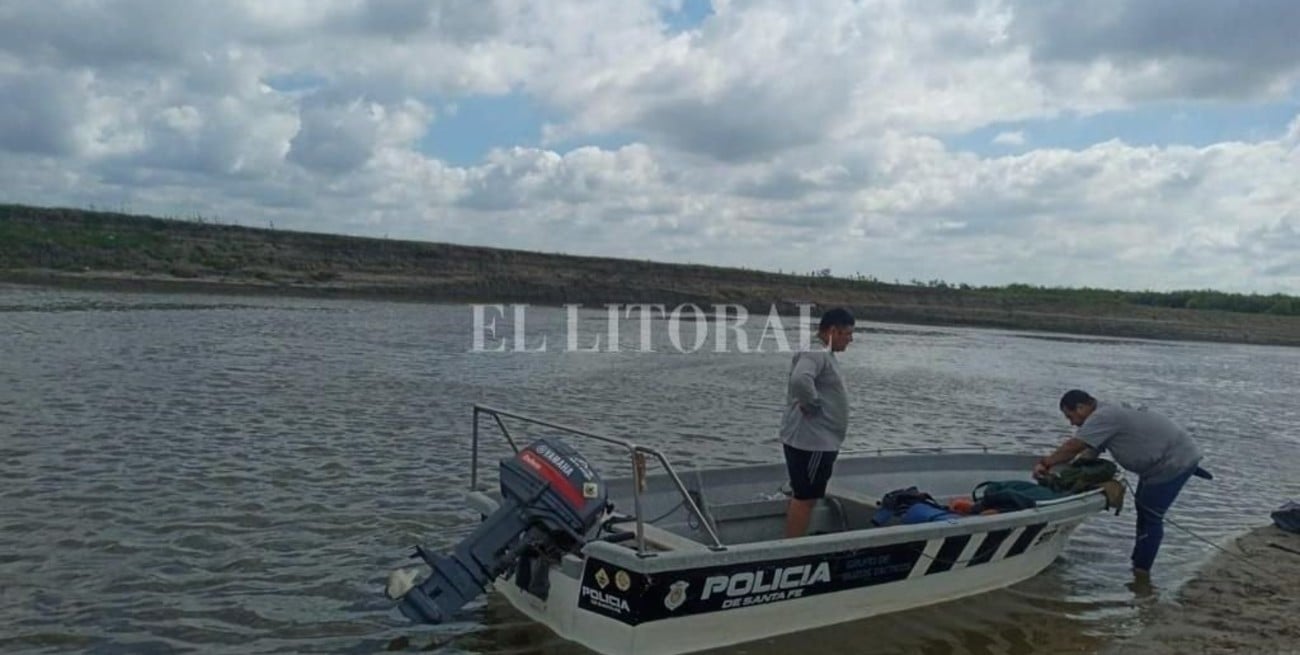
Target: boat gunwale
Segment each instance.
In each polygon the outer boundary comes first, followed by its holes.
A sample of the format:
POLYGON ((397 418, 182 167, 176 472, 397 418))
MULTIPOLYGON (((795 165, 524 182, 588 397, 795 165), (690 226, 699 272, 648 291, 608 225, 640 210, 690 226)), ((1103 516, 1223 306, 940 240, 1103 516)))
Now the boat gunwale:
MULTIPOLYGON (((629 477, 601 478, 607 490, 627 486, 632 492, 634 511, 627 519, 636 523, 635 549, 595 538, 584 545, 580 557, 598 556, 636 571, 659 572, 678 562, 733 562, 760 561, 766 554, 777 553, 782 557, 817 554, 982 532, 1036 523, 1047 513, 1047 521, 1066 520, 1106 506, 1106 500, 1098 490, 1037 503, 1036 507, 993 515, 964 517, 959 520, 866 528, 789 539, 781 538, 733 544, 723 544, 665 454, 656 448, 495 407, 474 403, 469 495, 481 494, 499 504, 499 491, 484 488, 479 477, 479 417, 485 414, 493 417, 515 453, 520 451, 500 417, 517 419, 625 448, 634 458, 633 474, 629 477), (647 493, 643 489, 655 480, 670 481, 690 511, 698 517, 714 543, 710 544, 689 536, 677 535, 701 544, 704 548, 655 551, 646 548, 642 502, 647 493), (635 462, 644 455, 652 455, 665 468, 661 474, 649 474, 635 462)), ((956 462, 983 459, 999 460, 1032 458, 1029 454, 991 451, 985 444, 951 446, 920 446, 850 450, 837 466, 860 467, 867 462, 940 461, 950 459, 956 462)), ((753 471, 780 469, 781 464, 766 463, 688 469, 700 475, 715 474, 732 475, 753 471)))
MULTIPOLYGON (((631 477, 602 479, 607 487, 630 484, 634 509, 632 516, 637 528, 635 536, 638 557, 653 557, 659 554, 649 550, 644 536, 642 502, 646 487, 651 480, 661 479, 670 481, 690 512, 698 518, 712 543, 703 544, 712 551, 726 551, 740 546, 725 544, 708 521, 667 456, 660 449, 635 443, 629 440, 575 427, 481 403, 473 403, 472 408, 472 430, 469 492, 483 491, 479 476, 480 430, 480 416, 491 416, 514 452, 519 453, 520 449, 501 417, 514 419, 622 448, 631 456, 633 472, 631 477), (663 473, 648 476, 646 469, 646 455, 655 458, 664 469, 663 473)), ((854 462, 897 457, 1007 457, 1028 458, 1027 454, 990 452, 990 446, 983 444, 961 444, 952 446, 914 446, 847 450, 841 465, 852 466, 854 462)), ((769 467, 773 464, 758 464, 739 467, 717 467, 708 470, 731 472, 769 467)), ((703 474, 703 469, 694 469, 703 474)))
MULTIPOLYGON (((917 541, 927 541, 968 534, 976 534, 1042 523, 1050 524, 1070 522, 1106 508, 1107 502, 1103 491, 1097 489, 1046 501, 1039 501, 1035 507, 989 515, 967 516, 952 520, 855 529, 790 539, 781 538, 727 545, 718 550, 690 537, 678 535, 701 544, 700 549, 639 552, 625 545, 601 539, 590 539, 574 557, 583 560, 593 557, 638 573, 657 573, 722 563, 741 563, 840 552, 917 541)), ((476 493, 496 504, 498 497, 481 491, 476 493)), ((489 508, 478 506, 479 512, 489 508)))
POLYGON ((783 538, 729 545, 723 549, 671 550, 642 555, 624 546, 601 540, 588 541, 578 557, 592 557, 642 573, 652 573, 724 563, 741 563, 840 552, 917 541, 927 541, 967 534, 975 534, 1042 523, 1052 524, 1071 521, 1105 509, 1106 499, 1099 489, 1055 500, 1049 505, 993 515, 964 517, 958 520, 867 528, 808 536, 792 539, 783 538))

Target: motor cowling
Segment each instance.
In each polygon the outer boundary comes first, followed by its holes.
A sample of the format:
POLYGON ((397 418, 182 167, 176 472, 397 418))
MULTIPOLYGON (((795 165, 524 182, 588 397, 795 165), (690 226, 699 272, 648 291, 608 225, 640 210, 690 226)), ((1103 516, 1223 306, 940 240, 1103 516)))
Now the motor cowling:
POLYGON ((523 552, 541 553, 554 558, 580 549, 608 507, 607 491, 599 475, 578 452, 556 438, 542 438, 530 444, 515 456, 500 461, 501 504, 493 514, 485 518, 471 535, 455 546, 450 556, 433 555, 418 545, 414 556, 422 558, 433 570, 422 582, 414 583, 415 571, 399 570, 390 573, 386 593, 409 619, 423 623, 441 623, 466 604, 483 593, 495 578, 512 571, 523 552))

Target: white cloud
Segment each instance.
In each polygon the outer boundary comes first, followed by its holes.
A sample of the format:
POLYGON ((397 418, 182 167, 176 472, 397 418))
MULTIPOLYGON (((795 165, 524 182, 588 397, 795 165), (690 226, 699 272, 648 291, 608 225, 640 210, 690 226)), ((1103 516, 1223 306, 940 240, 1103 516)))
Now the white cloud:
POLYGON ((491 153, 487 164, 467 170, 467 193, 461 202, 464 207, 481 210, 513 209, 562 203, 572 205, 603 203, 613 208, 630 207, 646 194, 667 195, 668 190, 662 183, 658 164, 643 145, 630 145, 613 152, 590 147, 576 149, 562 156, 552 151, 530 148, 517 148, 491 153))
POLYGON ((317 94, 304 99, 299 108, 299 129, 289 142, 288 160, 320 173, 338 175, 353 171, 369 161, 379 147, 408 148, 423 135, 434 113, 418 101, 410 100, 391 107, 360 98, 344 99, 317 94))
POLYGON ((763 267, 986 283, 1031 282, 1129 287, 1213 287, 1300 292, 1299 239, 1300 118, 1250 142, 1137 147, 1115 139, 1076 149, 1038 149, 1014 123, 1128 108, 1168 107, 1202 99, 1246 103, 1296 94, 1300 15, 1289 2, 1260 2, 1250 12, 1160 0, 1151 3, 916 0, 714 2, 714 15, 693 30, 668 30, 659 20, 671 2, 328 0, 200 4, 84 0, 0 4, 0 187, 6 201, 105 206, 174 215, 199 213, 258 224, 595 254, 763 267), (421 151, 423 136, 459 99, 475 94, 524 95, 554 116, 540 143, 505 144, 471 166, 455 166, 421 151), (979 128, 998 130, 990 143, 1014 147, 1015 156, 984 156, 945 148, 944 137, 979 128), (560 148, 614 134, 628 146, 560 148))
POLYGON ((999 145, 1018 146, 1024 145, 1026 141, 1023 131, 1009 131, 999 133, 993 138, 992 142, 999 145))

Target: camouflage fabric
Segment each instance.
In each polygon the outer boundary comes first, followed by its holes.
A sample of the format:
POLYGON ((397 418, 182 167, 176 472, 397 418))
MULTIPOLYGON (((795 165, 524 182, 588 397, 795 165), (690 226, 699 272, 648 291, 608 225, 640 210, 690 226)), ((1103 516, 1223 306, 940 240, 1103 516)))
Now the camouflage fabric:
POLYGON ((1039 483, 1055 491, 1067 494, 1073 494, 1085 492, 1099 487, 1104 483, 1115 479, 1119 469, 1115 463, 1107 459, 1098 458, 1076 461, 1057 469, 1040 479, 1039 483))

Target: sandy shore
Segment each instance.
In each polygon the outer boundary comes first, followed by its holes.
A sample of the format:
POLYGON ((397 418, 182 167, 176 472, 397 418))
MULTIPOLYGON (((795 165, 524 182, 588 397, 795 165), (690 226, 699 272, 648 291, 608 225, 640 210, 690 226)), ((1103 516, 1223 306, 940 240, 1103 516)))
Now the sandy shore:
POLYGON ((1300 535, 1287 533, 1270 524, 1253 530, 1238 538, 1228 549, 1243 559, 1217 553, 1195 578, 1187 583, 1174 600, 1163 602, 1153 608, 1146 627, 1137 635, 1115 645, 1107 654, 1175 654, 1202 655, 1228 653, 1300 654, 1300 535))

